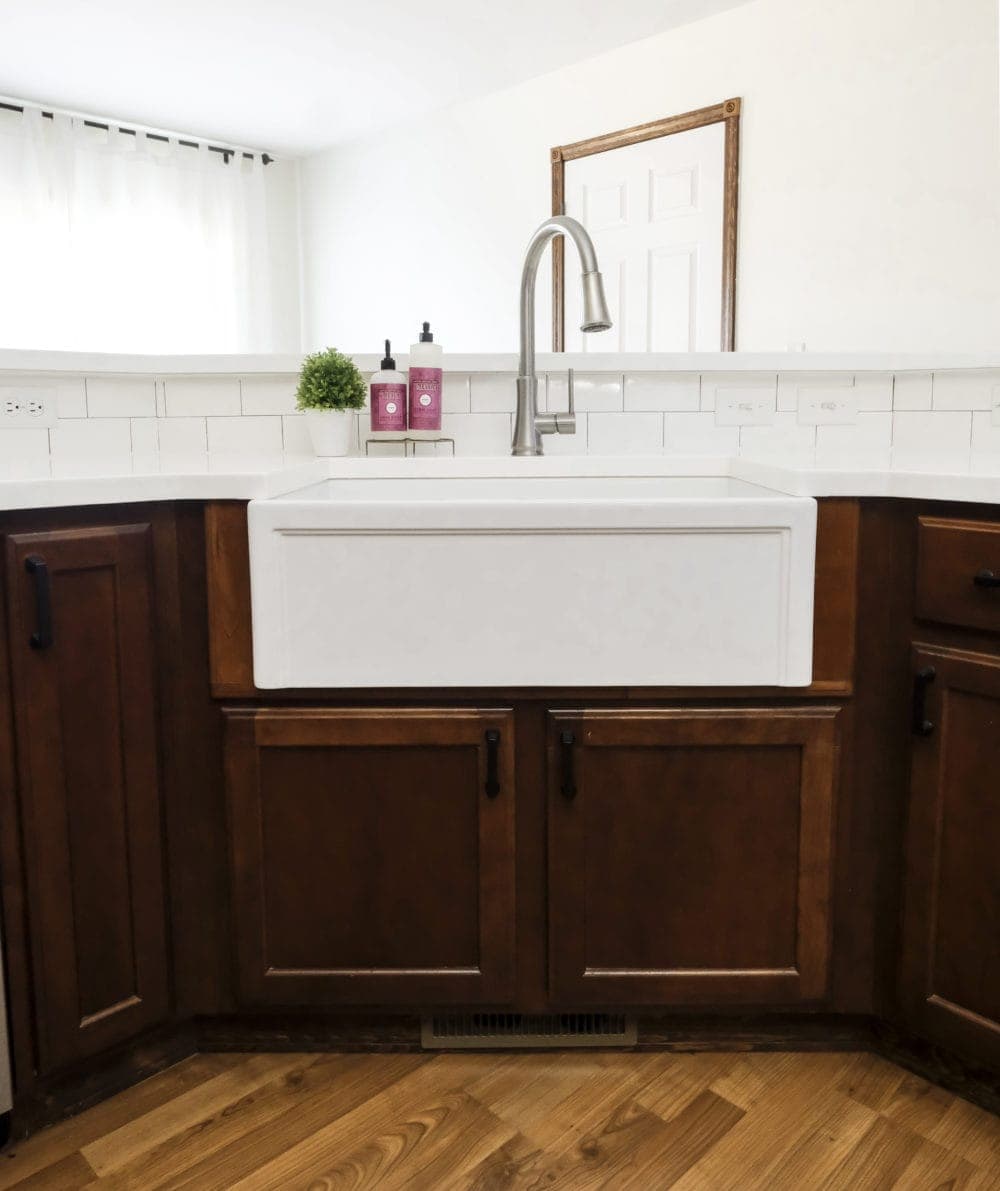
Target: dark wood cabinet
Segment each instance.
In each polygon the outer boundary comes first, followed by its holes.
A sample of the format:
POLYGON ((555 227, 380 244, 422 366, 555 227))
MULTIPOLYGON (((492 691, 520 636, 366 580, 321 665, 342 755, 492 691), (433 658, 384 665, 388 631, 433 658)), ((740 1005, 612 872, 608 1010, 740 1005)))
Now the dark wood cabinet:
POLYGON ((904 871, 904 907, 899 989, 900 1010, 912 1031, 985 1062, 1000 1063, 1000 658, 946 648, 916 647, 913 656, 915 689, 913 742, 904 871))
POLYGON ((239 992, 242 1004, 320 1005, 351 1004, 503 1004, 512 994, 514 979, 514 718, 508 710, 417 709, 343 710, 301 708, 236 711, 227 714, 226 757, 239 992))
POLYGON ((827 991, 830 966, 830 897, 838 738, 835 707, 674 709, 556 712, 549 717, 549 864, 549 968, 551 996, 560 1005, 780 1004, 821 1000, 827 991))
POLYGON ((156 659, 153 620, 150 525, 144 523, 7 535, 6 542, 8 625, 18 796, 23 849, 24 903, 39 1070, 48 1071, 94 1054, 128 1038, 168 1015, 169 986, 157 738, 156 659))

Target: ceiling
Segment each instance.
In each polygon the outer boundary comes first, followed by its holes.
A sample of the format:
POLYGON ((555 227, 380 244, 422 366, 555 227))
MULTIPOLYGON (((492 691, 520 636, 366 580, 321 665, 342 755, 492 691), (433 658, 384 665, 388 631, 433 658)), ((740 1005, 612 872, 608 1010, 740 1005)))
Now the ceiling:
POLYGON ((739 4, 748 0, 509 0, 352 0, 173 0, 158 4, 117 0, 0 0, 0 94, 285 153, 305 153, 372 133, 459 101, 485 94, 739 4))

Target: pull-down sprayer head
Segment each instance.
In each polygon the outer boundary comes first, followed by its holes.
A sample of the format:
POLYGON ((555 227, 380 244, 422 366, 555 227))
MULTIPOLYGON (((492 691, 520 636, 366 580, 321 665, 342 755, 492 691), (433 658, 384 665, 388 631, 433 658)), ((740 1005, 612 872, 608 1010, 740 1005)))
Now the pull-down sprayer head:
POLYGON ((611 329, 612 323, 606 301, 601 273, 596 270, 582 273, 583 319, 580 330, 585 333, 599 332, 611 329))

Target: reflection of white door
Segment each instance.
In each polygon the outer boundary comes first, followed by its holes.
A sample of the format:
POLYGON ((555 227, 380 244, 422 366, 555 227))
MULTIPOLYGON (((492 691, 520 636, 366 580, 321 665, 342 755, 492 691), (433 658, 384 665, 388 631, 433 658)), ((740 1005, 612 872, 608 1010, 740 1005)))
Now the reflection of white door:
POLYGON ((614 328, 602 335, 581 335, 580 288, 576 281, 574 253, 565 253, 566 350, 574 351, 718 351, 721 347, 721 319, 725 125, 720 122, 565 162, 565 211, 582 222, 594 240, 604 277, 614 328))

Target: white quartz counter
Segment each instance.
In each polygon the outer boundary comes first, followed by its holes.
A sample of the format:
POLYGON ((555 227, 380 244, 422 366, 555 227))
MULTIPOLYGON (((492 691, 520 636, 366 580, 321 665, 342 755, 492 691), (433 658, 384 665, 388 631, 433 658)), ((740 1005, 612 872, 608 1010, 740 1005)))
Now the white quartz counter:
POLYGON ((250 500, 282 495, 329 478, 379 478, 461 476, 540 476, 585 475, 646 476, 695 475, 728 476, 795 496, 888 497, 1000 504, 1000 459, 964 456, 905 456, 862 468, 830 468, 729 456, 546 457, 538 459, 514 459, 508 456, 452 458, 352 458, 325 460, 299 455, 246 456, 193 454, 86 460, 86 464, 33 466, 0 470, 0 510, 10 510, 167 500, 250 500))

